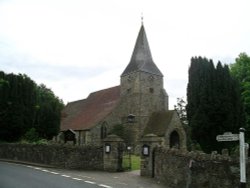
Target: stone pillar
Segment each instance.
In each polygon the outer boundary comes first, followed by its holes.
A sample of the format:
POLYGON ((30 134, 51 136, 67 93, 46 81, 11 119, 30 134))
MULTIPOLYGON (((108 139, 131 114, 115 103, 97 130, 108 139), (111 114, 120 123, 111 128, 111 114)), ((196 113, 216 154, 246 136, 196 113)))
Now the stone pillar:
POLYGON ((122 161, 124 146, 124 140, 119 137, 116 135, 109 135, 108 137, 104 139, 104 170, 107 171, 113 172, 122 171, 122 161))
POLYGON ((154 177, 154 157, 155 159, 154 153, 154 149, 162 143, 162 139, 159 137, 153 134, 146 134, 141 140, 142 145, 141 160, 141 176, 154 177))

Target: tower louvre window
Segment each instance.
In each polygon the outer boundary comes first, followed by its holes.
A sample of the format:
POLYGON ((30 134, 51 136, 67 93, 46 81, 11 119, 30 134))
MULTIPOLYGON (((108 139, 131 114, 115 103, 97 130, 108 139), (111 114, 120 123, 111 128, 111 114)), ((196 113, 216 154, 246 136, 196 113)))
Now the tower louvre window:
POLYGON ((153 88, 149 88, 149 92, 152 93, 154 93, 154 89, 153 88))

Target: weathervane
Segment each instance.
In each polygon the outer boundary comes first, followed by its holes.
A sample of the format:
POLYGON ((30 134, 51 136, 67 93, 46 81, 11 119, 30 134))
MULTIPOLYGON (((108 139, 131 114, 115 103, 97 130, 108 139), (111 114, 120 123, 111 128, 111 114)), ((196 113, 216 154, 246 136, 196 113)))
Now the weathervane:
POLYGON ((141 23, 143 26, 143 11, 141 14, 141 23))

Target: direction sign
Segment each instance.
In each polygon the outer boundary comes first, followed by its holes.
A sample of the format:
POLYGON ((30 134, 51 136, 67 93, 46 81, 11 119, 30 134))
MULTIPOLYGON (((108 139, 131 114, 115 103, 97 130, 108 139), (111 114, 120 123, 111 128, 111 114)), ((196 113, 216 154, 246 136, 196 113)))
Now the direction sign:
POLYGON ((233 134, 230 132, 226 132, 222 135, 218 135, 217 134, 216 139, 218 142, 225 141, 238 141, 239 139, 239 134, 233 134))

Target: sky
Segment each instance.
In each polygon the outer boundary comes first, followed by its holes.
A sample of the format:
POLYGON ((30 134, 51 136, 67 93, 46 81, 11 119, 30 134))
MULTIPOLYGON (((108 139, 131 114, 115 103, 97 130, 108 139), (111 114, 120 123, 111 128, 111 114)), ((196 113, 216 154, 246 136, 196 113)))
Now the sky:
POLYGON ((65 103, 86 98, 92 92, 115 86, 120 84, 120 75, 129 63, 141 24, 142 17, 154 62, 164 75, 164 86, 169 96, 170 110, 176 102, 176 98, 185 97, 188 80, 188 71, 191 57, 200 56, 227 64, 233 63, 240 53, 244 52, 250 55, 250 26, 249 22, 250 14, 250 0, 113 0, 0 0, 0 70, 9 73, 21 73, 27 75, 38 84, 43 83, 55 93, 65 103))

